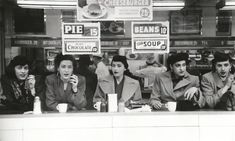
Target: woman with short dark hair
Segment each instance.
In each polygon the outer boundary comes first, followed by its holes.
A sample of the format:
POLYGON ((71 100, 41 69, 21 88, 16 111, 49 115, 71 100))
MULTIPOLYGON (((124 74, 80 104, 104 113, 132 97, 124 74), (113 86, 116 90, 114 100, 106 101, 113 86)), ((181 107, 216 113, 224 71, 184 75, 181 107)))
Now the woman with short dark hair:
POLYGON ((49 109, 56 111, 58 110, 58 104, 61 103, 68 103, 69 110, 79 110, 85 107, 86 106, 85 91, 85 79, 82 75, 75 74, 76 65, 76 61, 72 55, 66 55, 58 54, 55 59, 55 74, 52 74, 46 77, 46 82, 45 80, 46 86, 46 103, 49 109))
POLYGON ((163 105, 167 102, 173 101, 178 103, 178 110, 193 110, 200 107, 203 107, 205 103, 204 97, 203 97, 199 87, 199 78, 196 76, 191 75, 186 71, 186 67, 188 62, 188 54, 184 53, 177 53, 169 57, 167 61, 168 65, 168 71, 163 73, 158 74, 156 75, 150 99, 150 104, 156 109, 161 109, 163 105), (198 106, 199 107, 194 107, 194 106, 198 106))
POLYGON ((129 74, 128 64, 125 56, 115 55, 117 56, 114 56, 111 62, 111 65, 112 75, 109 75, 105 77, 99 79, 98 82, 97 87, 93 100, 94 103, 101 101, 105 101, 106 99, 107 94, 116 93, 117 95, 118 100, 120 100, 124 102, 126 107, 129 107, 130 105, 130 100, 137 101, 143 100, 142 99, 141 91, 140 89, 140 85, 138 81, 128 76, 129 74))

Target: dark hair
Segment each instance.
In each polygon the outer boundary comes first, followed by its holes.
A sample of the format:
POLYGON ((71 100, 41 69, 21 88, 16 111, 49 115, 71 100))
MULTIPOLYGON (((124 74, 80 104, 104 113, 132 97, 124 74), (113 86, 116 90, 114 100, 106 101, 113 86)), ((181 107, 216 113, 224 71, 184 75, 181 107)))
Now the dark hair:
POLYGON ((59 67, 60 63, 64 60, 70 60, 72 62, 73 68, 73 72, 75 73, 77 67, 77 63, 75 59, 72 55, 64 55, 62 53, 58 54, 55 58, 55 72, 57 72, 57 70, 59 67))
POLYGON ((214 54, 214 59, 212 61, 212 71, 215 72, 216 70, 216 63, 219 62, 229 61, 231 64, 231 59, 229 55, 229 54, 224 53, 216 51, 214 54))
POLYGON ((128 70, 129 64, 128 66, 127 60, 125 56, 118 55, 114 55, 116 56, 113 56, 113 58, 111 62, 111 66, 113 62, 122 62, 126 70, 127 68, 128 70))
POLYGON ((15 67, 18 65, 25 66, 23 65, 28 65, 29 67, 29 74, 31 70, 31 65, 27 58, 25 56, 19 55, 17 56, 16 56, 11 60, 9 64, 6 68, 6 76, 11 79, 17 79, 15 72, 15 67))
POLYGON ((175 53, 177 54, 172 54, 172 55, 168 57, 167 62, 167 67, 169 71, 170 69, 170 65, 172 65, 179 61, 185 60, 187 65, 189 62, 189 55, 186 53, 175 53))
POLYGON ((79 58, 78 63, 80 68, 80 66, 83 66, 88 67, 88 66, 93 64, 93 62, 91 60, 89 55, 80 55, 79 58))

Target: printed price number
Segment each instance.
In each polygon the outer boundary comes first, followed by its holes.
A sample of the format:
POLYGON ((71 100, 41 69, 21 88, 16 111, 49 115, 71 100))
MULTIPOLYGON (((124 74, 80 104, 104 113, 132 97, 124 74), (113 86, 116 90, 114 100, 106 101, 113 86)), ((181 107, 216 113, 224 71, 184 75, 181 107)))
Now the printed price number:
POLYGON ((167 27, 166 26, 162 26, 160 29, 160 34, 166 35, 167 33, 167 27))
POLYGON ((91 28, 90 31, 90 35, 93 36, 98 36, 98 28, 91 28))
POLYGON ((140 16, 146 18, 150 16, 150 10, 147 8, 142 8, 140 11, 140 16))

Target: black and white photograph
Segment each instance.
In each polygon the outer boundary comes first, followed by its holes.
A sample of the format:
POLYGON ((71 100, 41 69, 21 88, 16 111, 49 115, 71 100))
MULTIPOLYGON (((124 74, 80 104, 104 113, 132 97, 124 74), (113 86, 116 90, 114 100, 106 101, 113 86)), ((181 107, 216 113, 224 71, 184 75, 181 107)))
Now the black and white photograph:
POLYGON ((235 0, 0 0, 0 141, 159 141, 235 141, 235 0))

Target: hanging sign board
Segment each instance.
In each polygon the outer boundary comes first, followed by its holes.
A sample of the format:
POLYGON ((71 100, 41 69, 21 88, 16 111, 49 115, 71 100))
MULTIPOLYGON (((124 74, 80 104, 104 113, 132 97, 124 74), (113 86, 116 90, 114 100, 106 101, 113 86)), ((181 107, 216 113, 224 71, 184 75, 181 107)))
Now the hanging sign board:
POLYGON ((153 15, 152 4, 152 0, 76 0, 78 1, 77 8, 77 20, 80 21, 96 21, 125 20, 132 20, 130 21, 137 20, 152 20, 153 15))
POLYGON ((100 23, 62 23, 62 53, 65 54, 100 54, 101 49, 100 46, 100 23))
POLYGON ((169 22, 167 21, 165 22, 133 22, 132 25, 132 52, 135 53, 169 53, 169 43, 170 45, 169 38, 169 22))

